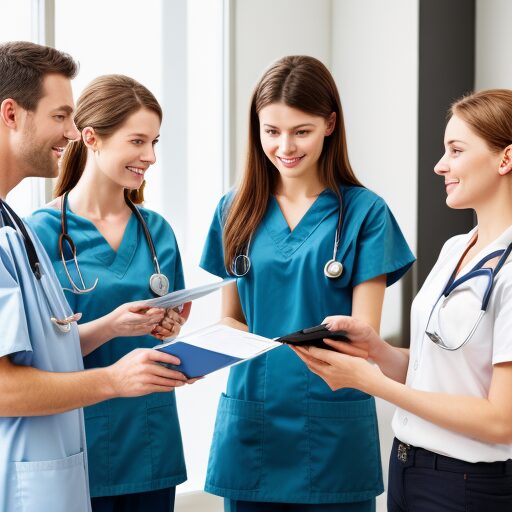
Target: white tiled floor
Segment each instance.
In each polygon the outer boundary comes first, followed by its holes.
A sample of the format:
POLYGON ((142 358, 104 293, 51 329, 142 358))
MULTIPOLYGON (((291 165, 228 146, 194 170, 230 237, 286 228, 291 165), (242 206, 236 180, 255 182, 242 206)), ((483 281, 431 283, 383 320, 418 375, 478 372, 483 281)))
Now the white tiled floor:
MULTIPOLYGON (((175 512, 223 512, 223 503, 222 499, 202 492, 196 493, 188 493, 177 496, 175 512)), ((377 399, 377 408, 379 425, 384 481, 386 486, 387 478, 389 454, 392 443, 393 435, 391 429, 391 421, 394 410, 394 406, 377 399)), ((377 498, 377 512, 386 512, 386 495, 385 493, 377 498)))

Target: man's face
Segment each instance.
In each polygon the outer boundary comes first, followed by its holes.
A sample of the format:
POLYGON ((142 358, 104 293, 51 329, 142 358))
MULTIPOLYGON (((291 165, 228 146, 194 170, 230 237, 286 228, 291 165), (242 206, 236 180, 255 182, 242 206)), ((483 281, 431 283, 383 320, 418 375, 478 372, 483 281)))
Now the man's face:
POLYGON ((20 135, 18 141, 17 153, 19 165, 25 176, 52 178, 57 176, 59 160, 68 141, 77 139, 80 135, 73 121, 74 105, 70 79, 58 74, 48 74, 43 81, 43 95, 39 101, 35 111, 22 111, 20 118, 20 135))

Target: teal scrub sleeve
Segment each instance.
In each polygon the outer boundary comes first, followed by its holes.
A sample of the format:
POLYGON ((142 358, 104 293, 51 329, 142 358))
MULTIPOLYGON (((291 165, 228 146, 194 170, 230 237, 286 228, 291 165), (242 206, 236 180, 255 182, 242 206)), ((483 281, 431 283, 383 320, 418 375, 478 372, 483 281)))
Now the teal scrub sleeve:
POLYGON ((350 286, 354 287, 359 284, 384 274, 387 275, 386 286, 390 286, 402 277, 414 262, 415 258, 408 245, 392 213, 382 198, 378 197, 371 206, 364 220, 358 237, 356 249, 356 258, 350 286))
MULTIPOLYGON (((32 346, 30 340, 26 318, 26 313, 21 290, 16 275, 16 263, 10 251, 9 236, 19 236, 15 231, 10 228, 3 228, 0 233, 0 329, 1 333, 0 340, 0 357, 14 354, 20 352, 32 352, 32 346)), ((18 262, 19 265, 25 262, 18 262)))
POLYGON ((227 271, 224 264, 224 255, 222 235, 223 228, 226 211, 226 205, 229 199, 229 194, 222 198, 217 207, 213 217, 203 250, 200 262, 200 267, 210 273, 222 278, 232 277, 227 271))

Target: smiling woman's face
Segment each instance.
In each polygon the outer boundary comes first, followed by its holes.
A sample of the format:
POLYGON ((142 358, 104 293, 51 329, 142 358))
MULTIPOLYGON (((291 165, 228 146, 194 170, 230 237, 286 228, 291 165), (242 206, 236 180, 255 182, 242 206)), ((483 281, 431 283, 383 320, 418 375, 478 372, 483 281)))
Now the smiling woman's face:
POLYGON ((457 209, 471 208, 475 209, 480 205, 491 199, 499 186, 501 177, 498 172, 502 156, 501 152, 495 152, 491 150, 484 139, 475 134, 464 120, 455 114, 449 121, 446 127, 444 140, 445 152, 440 161, 436 164, 434 171, 439 175, 444 178, 447 195, 446 203, 449 207, 457 209))
POLYGON ((110 136, 105 139, 98 138, 96 164, 98 169, 114 182, 127 189, 137 189, 141 186, 146 170, 156 161, 155 150, 154 146, 158 140, 160 125, 160 118, 155 112, 142 108, 128 117, 126 121, 110 136))
POLYGON ((309 114, 281 103, 273 103, 261 109, 259 113, 260 131, 260 138, 263 150, 266 155, 276 168, 282 177, 289 178, 299 178, 314 173, 318 173, 317 167, 319 158, 322 152, 325 136, 330 135, 334 127, 334 121, 328 122, 322 117, 309 114))

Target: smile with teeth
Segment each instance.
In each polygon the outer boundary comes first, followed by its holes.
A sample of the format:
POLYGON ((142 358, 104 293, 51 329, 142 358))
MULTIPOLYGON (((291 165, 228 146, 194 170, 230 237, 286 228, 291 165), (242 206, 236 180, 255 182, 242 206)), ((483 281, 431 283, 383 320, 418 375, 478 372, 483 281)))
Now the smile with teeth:
POLYGON ((286 164, 292 164, 297 162, 301 160, 305 155, 303 155, 299 157, 290 158, 280 157, 278 156, 277 158, 281 161, 286 164))
POLYGON ((127 166, 126 168, 131 172, 140 176, 143 176, 145 171, 142 169, 135 167, 127 166))
POLYGON ((64 151, 64 147, 57 146, 53 146, 55 147, 52 147, 52 150, 57 153, 58 156, 60 157, 64 151))

